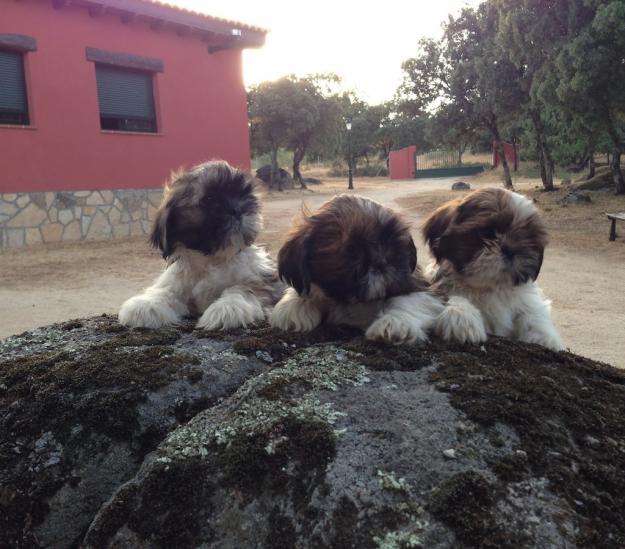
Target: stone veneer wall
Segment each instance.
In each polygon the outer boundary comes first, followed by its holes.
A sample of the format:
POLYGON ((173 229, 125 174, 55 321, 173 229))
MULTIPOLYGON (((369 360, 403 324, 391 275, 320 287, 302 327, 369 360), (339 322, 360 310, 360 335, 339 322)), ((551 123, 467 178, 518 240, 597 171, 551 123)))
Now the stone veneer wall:
POLYGON ((12 193, 0 193, 0 248, 15 248, 38 243, 85 240, 95 240, 148 235, 156 210, 162 198, 162 190, 150 189, 133 190, 118 190, 12 193))

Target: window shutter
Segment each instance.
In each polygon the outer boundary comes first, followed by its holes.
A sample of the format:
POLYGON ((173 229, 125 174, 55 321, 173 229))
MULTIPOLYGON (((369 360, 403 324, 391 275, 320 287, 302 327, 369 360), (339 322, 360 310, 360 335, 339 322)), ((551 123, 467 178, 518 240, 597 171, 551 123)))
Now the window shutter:
POLYGON ((25 84, 22 54, 17 52, 0 51, 0 111, 2 112, 26 115, 27 111, 26 89, 25 84))
POLYGON ((100 115, 104 117, 155 120, 154 101, 152 86, 152 73, 128 70, 100 65, 96 65, 96 74, 100 115))

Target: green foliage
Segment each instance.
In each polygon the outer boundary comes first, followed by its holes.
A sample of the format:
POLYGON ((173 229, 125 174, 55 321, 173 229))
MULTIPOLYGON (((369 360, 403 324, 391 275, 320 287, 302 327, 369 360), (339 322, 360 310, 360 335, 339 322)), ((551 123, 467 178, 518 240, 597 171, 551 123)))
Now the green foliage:
POLYGON ((444 37, 439 41, 428 39, 419 41, 416 56, 403 62, 404 80, 398 91, 398 101, 401 112, 428 115, 429 139, 436 146, 454 148, 461 153, 465 148, 483 140, 483 130, 489 131, 491 141, 520 140, 523 145, 523 154, 538 161, 544 186, 548 191, 553 188, 554 160, 560 164, 581 166, 599 152, 611 152, 617 192, 625 192, 619 159, 625 148, 625 0, 486 0, 475 8, 464 8, 457 17, 450 16, 444 26, 444 37))
MULTIPOLYGON (((398 92, 400 108, 405 112, 430 114, 430 138, 436 145, 456 149, 460 156, 482 131, 488 131, 492 141, 502 142, 502 129, 518 112, 526 99, 520 86, 519 71, 507 57, 496 39, 499 22, 499 13, 493 2, 484 2, 477 9, 464 8, 458 17, 450 17, 444 26, 444 36, 440 41, 424 40, 419 42, 418 56, 403 63, 404 81, 398 92)), ((510 172, 506 171, 506 185, 511 186, 510 172)))
POLYGON ((349 134, 345 136, 343 143, 343 149, 344 157, 348 158, 348 152, 351 145, 351 152, 352 162, 355 166, 361 158, 367 160, 371 157, 374 157, 380 146, 379 138, 380 140, 379 130, 386 115, 386 108, 382 105, 370 107, 364 103, 359 102, 352 105, 351 113, 352 123, 352 128, 349 134))
POLYGON ((248 98, 252 149, 255 155, 254 166, 273 164, 276 172, 279 166, 287 165, 286 151, 292 154, 293 175, 304 187, 305 181, 299 172, 300 165, 306 157, 318 160, 341 157, 348 163, 350 149, 352 165, 358 175, 388 175, 388 167, 369 168, 369 162, 377 158, 387 163, 390 151, 396 149, 415 144, 421 149, 429 149, 427 116, 404 112, 397 102, 392 101, 378 105, 369 105, 350 91, 339 93, 338 88, 340 81, 335 75, 320 74, 303 77, 289 76, 274 82, 265 82, 251 89, 248 98), (345 124, 346 117, 352 118, 352 129, 348 134, 345 124))
MULTIPOLYGON (((261 167, 271 163, 271 157, 269 153, 265 153, 263 154, 259 154, 252 157, 252 169, 256 170, 261 167)), ((279 148, 277 155, 277 162, 279 167, 287 166, 291 163, 292 157, 292 153, 283 148, 279 148)))
POLYGON ((413 115, 421 115, 430 112, 431 106, 440 98, 442 93, 448 92, 448 71, 445 65, 442 48, 443 44, 432 39, 421 39, 418 43, 418 53, 416 57, 408 59, 402 63, 403 81, 398 91, 399 104, 401 111, 413 115))
MULTIPOLYGON (((625 192, 625 182, 619 160, 625 149, 625 0, 485 0, 475 8, 465 8, 445 22, 441 40, 425 39, 418 41, 416 55, 402 63, 403 81, 392 101, 370 106, 350 91, 340 91, 340 79, 334 75, 291 76, 252 88, 249 101, 252 143, 256 155, 268 154, 270 163, 277 165, 281 149, 292 152, 294 178, 299 179, 299 165, 306 156, 318 159, 342 158, 356 170, 379 158, 387 163, 390 151, 415 144, 420 152, 435 149, 455 150, 460 158, 468 148, 483 150, 507 141, 521 142, 522 158, 536 162, 546 191, 553 189, 553 179, 557 174, 555 165, 582 167, 600 153, 610 153, 616 192, 625 192), (352 129, 348 133, 343 122, 346 117, 352 118, 352 129)), ((512 184, 508 168, 504 164, 505 184, 512 184)))
POLYGON ((269 154, 272 172, 276 174, 278 167, 278 155, 280 148, 293 152, 293 176, 306 186, 299 171, 299 167, 307 152, 321 153, 336 147, 338 129, 341 119, 341 105, 337 94, 327 95, 339 78, 334 75, 310 75, 302 78, 291 75, 272 82, 264 82, 251 89, 248 95, 248 104, 252 150, 257 155, 269 154))
POLYGON ((548 86, 553 84, 554 77, 544 76, 544 83, 540 91, 545 95, 579 128, 590 136, 580 140, 589 152, 593 153, 601 148, 611 151, 616 161, 612 168, 616 193, 625 193, 625 181, 620 166, 620 155, 625 152, 625 54, 625 1, 594 1, 585 2, 587 6, 584 18, 577 21, 575 31, 554 56, 555 94, 549 97, 548 86))

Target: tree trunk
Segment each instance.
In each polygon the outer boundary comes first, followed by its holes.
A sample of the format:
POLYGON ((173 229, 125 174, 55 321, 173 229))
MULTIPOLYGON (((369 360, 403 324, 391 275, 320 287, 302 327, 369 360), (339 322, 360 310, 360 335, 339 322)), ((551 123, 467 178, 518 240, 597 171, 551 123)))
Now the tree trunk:
POLYGON ((458 165, 461 166, 462 166, 462 159, 463 153, 464 151, 462 146, 459 146, 458 149, 458 165))
POLYGON ((554 163, 549 145, 547 139, 545 129, 541 119, 540 114, 537 110, 531 109, 530 114, 534 127, 536 139, 536 143, 540 164, 541 178, 545 191, 554 191, 554 186, 553 181, 554 163))
POLYGON ((495 121, 493 121, 490 128, 494 138, 496 150, 501 162, 504 172, 504 185, 506 189, 513 190, 513 186, 510 171, 509 165, 506 157, 505 152, 498 128, 498 127, 495 121))
POLYGON ((612 117, 608 113, 607 122, 607 129, 613 145, 613 149, 610 162, 609 162, 615 186, 615 195, 625 194, 625 181, 620 164, 621 155, 623 151, 623 142, 620 135, 615 127, 612 117))
POLYGON ((621 151, 619 147, 615 147, 615 148, 612 154, 612 158, 610 166, 612 171, 613 178, 615 185, 615 194, 620 195, 625 193, 625 179, 620 164, 621 155, 621 151))
POLYGON ((392 150, 392 146, 393 144, 391 140, 384 149, 385 162, 387 170, 391 169, 390 168, 390 153, 392 150))
POLYGON ((513 190, 513 186, 511 176, 509 165, 506 158, 503 143, 500 139, 496 139, 495 142, 498 155, 501 160, 502 165, 504 173, 504 186, 508 189, 513 190))
POLYGON ((587 178, 588 179, 592 179, 596 174, 596 168, 594 156, 594 153, 591 153, 588 162, 589 172, 587 178))
POLYGON ((271 149, 270 155, 271 161, 270 184, 270 188, 275 188, 276 184, 276 179, 278 180, 278 191, 283 192, 282 178, 277 178, 277 176, 279 173, 279 169, 277 159, 278 151, 278 147, 271 149))
POLYGON ((297 148, 294 150, 293 161, 293 178, 300 183, 300 189, 307 189, 307 186, 304 181, 300 169, 300 165, 305 155, 305 150, 301 148, 297 148))

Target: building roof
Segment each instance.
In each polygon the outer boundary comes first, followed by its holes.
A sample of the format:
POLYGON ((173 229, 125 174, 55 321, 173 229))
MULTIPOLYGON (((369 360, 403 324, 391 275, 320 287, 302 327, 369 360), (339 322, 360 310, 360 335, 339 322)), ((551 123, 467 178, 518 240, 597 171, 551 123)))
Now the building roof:
POLYGON ((140 2, 163 7, 172 11, 190 15, 202 19, 216 21, 242 29, 264 33, 268 33, 268 30, 261 27, 214 16, 192 10, 168 3, 157 0, 137 0, 140 2))
POLYGON ((118 15, 123 22, 143 21, 149 23, 154 30, 167 29, 174 30, 180 35, 196 35, 206 42, 209 53, 213 53, 222 49, 259 47, 264 44, 267 30, 262 28, 193 11, 156 0, 52 0, 53 6, 58 9, 71 5, 84 7, 88 9, 90 15, 95 17, 103 14, 118 15))

